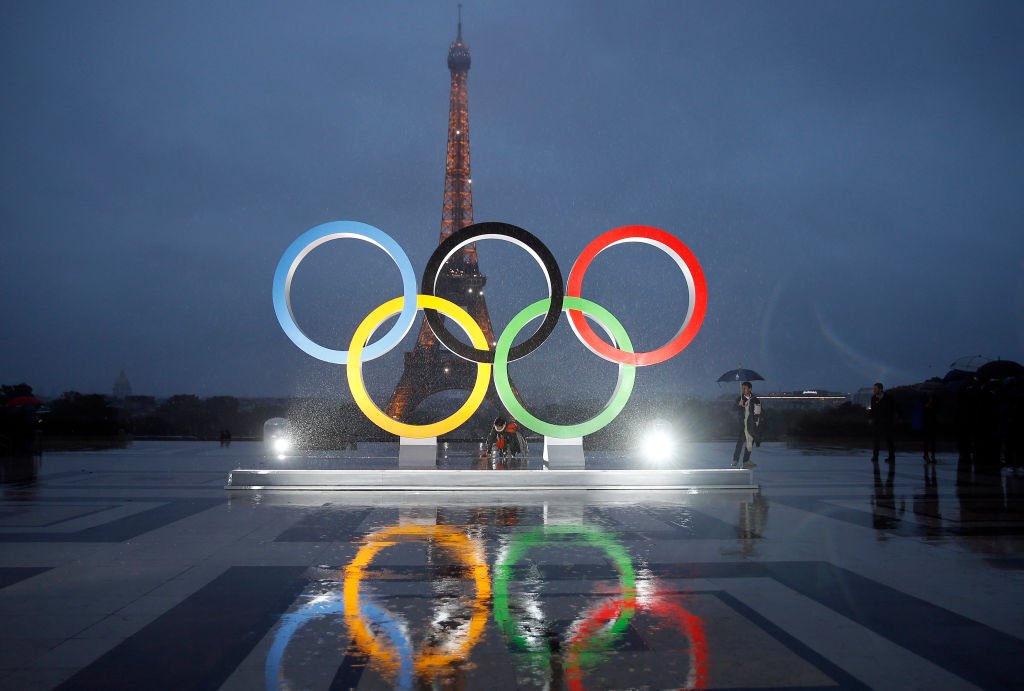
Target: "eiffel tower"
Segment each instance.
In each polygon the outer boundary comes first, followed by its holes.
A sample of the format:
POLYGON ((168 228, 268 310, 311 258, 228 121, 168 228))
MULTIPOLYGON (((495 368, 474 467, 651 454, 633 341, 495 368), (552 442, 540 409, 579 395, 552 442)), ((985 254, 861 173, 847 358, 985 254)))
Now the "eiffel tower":
MULTIPOLYGON (((473 223, 472 182, 471 178, 467 79, 471 61, 469 49, 462 39, 461 4, 457 38, 450 46, 447 61, 451 76, 447 146, 440 242, 454 232, 473 223)), ((458 358, 439 343, 424 319, 414 349, 405 353, 403 374, 384 412, 396 420, 408 421, 411 414, 429 396, 447 390, 472 390, 478 364, 458 358)), ((446 264, 438 278, 436 293, 464 308, 475 320, 492 346, 496 342, 484 296, 485 276, 480 273, 476 246, 475 242, 460 250, 446 264)), ((485 400, 498 410, 504 410, 491 382, 485 400)), ((457 328, 452 332, 465 338, 457 328)))

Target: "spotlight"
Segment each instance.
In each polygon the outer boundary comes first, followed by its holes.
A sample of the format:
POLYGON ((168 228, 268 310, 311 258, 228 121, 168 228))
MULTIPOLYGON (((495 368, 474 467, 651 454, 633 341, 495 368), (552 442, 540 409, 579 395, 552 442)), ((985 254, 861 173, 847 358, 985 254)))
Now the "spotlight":
POLYGON ((264 436, 266 452, 275 456, 281 461, 285 458, 285 454, 291 451, 295 445, 293 441, 294 435, 291 425, 286 418, 271 418, 264 423, 264 436))
POLYGON ((657 462, 663 462, 673 458, 676 454, 677 441, 668 423, 663 421, 656 421, 644 434, 641 441, 641 450, 645 459, 657 462))

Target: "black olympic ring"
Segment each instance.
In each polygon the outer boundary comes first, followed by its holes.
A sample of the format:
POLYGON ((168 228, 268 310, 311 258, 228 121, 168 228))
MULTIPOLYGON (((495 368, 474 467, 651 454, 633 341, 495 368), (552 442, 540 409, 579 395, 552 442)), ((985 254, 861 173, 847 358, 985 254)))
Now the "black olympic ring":
MULTIPOLYGON (((550 304, 542 322, 534 334, 522 343, 511 348, 508 360, 513 361, 524 357, 534 351, 551 335, 559 320, 563 306, 564 290, 560 269, 552 253, 536 236, 517 226, 500 222, 482 222, 467 226, 454 232, 441 242, 428 261, 422 279, 420 294, 434 296, 441 267, 461 248, 478 239, 496 239, 509 241, 527 250, 541 266, 549 285, 550 304)), ((461 342, 446 329, 443 318, 435 309, 424 309, 425 320, 440 343, 463 359, 479 363, 494 363, 495 350, 476 349, 461 342)))

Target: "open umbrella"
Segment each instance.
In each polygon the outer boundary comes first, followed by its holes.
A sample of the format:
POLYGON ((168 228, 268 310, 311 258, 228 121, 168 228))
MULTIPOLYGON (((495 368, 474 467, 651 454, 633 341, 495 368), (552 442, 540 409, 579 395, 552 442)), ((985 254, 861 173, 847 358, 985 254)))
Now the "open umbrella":
POLYGON ((960 357, 949 365, 949 369, 955 371, 967 373, 974 373, 982 366, 990 362, 990 358, 978 355, 960 357))
POLYGON ((1012 360, 995 360, 985 364, 978 368, 976 374, 980 379, 995 380, 999 380, 1011 377, 1024 376, 1024 366, 1012 360))
POLYGON ((738 369, 730 370, 722 374, 717 380, 717 382, 733 382, 752 381, 759 380, 764 381, 764 377, 752 370, 740 368, 738 369))

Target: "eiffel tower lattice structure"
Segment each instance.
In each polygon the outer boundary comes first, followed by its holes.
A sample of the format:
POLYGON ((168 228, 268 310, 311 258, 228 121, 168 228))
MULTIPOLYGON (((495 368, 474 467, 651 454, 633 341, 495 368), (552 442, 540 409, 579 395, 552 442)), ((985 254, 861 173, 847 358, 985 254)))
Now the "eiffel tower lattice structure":
MULTIPOLYGON (((460 15, 457 37, 449 49, 447 62, 451 77, 447 148, 440 241, 473 222, 472 182, 471 178, 467 78, 471 62, 469 48, 463 41, 460 15)), ((472 390, 478 364, 460 358, 439 343, 424 319, 414 349, 405 353, 403 374, 384 411, 395 420, 407 421, 419 405, 431 395, 448 390, 472 390)), ((474 318, 492 347, 496 341, 484 296, 485 276, 480 273, 476 246, 475 242, 459 250, 443 267, 436 284, 436 294, 461 306, 474 318)), ((498 410, 503 410, 492 380, 484 400, 498 410)))

